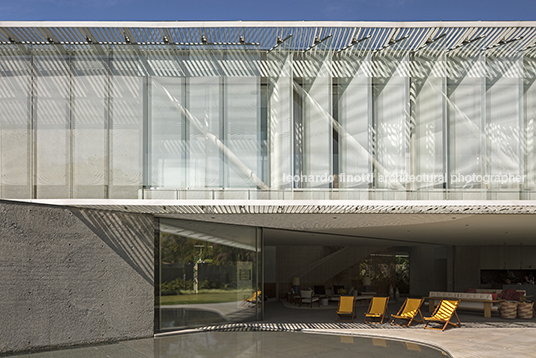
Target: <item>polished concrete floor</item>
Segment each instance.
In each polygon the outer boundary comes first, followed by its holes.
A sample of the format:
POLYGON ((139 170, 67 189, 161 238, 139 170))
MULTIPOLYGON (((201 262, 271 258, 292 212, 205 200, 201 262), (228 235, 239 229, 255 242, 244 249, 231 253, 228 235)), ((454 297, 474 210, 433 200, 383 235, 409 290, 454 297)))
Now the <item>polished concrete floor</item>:
MULTIPOLYGON (((240 325, 231 325, 193 330, 197 333, 163 336, 156 338, 121 342, 110 344, 18 355, 18 357, 38 358, 93 357, 129 358, 146 357, 156 358, 165 357, 333 357, 359 356, 359 351, 368 357, 423 357, 446 356, 431 348, 439 348, 454 358, 499 358, 520 356, 536 358, 536 320, 502 320, 495 312, 491 318, 484 318, 481 312, 459 311, 462 328, 450 328, 445 331, 425 330, 422 324, 412 325, 410 329, 388 325, 365 325, 362 320, 367 305, 357 306, 357 318, 354 323, 335 323, 336 306, 324 307, 298 307, 278 302, 267 302, 265 308, 265 321, 240 325), (281 329, 299 332, 268 332, 281 329)), ((402 302, 390 302, 389 309, 391 313, 396 313, 402 302)))

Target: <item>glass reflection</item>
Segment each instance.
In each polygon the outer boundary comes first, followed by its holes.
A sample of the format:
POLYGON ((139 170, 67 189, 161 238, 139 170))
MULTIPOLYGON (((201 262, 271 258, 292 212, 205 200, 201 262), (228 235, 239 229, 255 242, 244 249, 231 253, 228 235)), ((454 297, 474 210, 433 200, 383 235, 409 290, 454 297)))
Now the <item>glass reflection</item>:
POLYGON ((439 357, 446 358, 447 354, 431 347, 413 343, 396 341, 382 338, 369 338, 353 336, 316 334, 293 332, 206 332, 202 333, 163 337, 155 339, 155 357, 285 357, 357 357, 380 358, 392 356, 404 358, 415 358, 419 357, 434 358, 439 357))
POLYGON ((257 281, 257 265, 256 228, 237 228, 232 226, 162 219, 159 241, 159 263, 158 268, 160 276, 159 290, 156 301, 160 331, 202 325, 253 320, 257 318, 260 300, 247 300, 256 293, 257 281))

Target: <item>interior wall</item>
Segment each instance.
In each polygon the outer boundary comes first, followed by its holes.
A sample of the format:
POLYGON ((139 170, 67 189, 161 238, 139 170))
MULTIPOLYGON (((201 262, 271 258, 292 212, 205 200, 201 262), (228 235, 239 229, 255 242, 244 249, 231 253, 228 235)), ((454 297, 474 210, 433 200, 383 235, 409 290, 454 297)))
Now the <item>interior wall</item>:
POLYGON ((472 288, 480 288, 481 251, 485 247, 473 246, 455 246, 455 264, 454 268, 455 276, 455 280, 454 291, 459 291, 463 292, 465 289, 472 288))
POLYGON ((451 249, 447 246, 431 246, 415 246, 410 248, 410 295, 413 297, 424 297, 429 295, 429 291, 447 291, 449 284, 448 271, 449 263, 452 258, 450 257, 451 249))
POLYGON ((410 248, 410 295, 415 296, 427 296, 431 290, 443 291, 463 291, 470 288, 490 288, 481 286, 480 270, 513 270, 536 269, 536 246, 520 245, 492 245, 490 246, 457 246, 453 247, 445 246, 419 246, 410 248))
POLYGON ((276 246, 276 263, 277 297, 284 299, 291 289, 293 277, 300 277, 300 289, 312 288, 316 285, 324 285, 327 289, 335 285, 341 285, 347 290, 353 288, 359 291, 363 291, 362 276, 362 270, 369 270, 372 280, 371 291, 387 294, 390 283, 393 287, 396 283, 394 262, 395 252, 391 247, 359 246, 346 246, 342 247, 328 246, 276 246), (362 268, 360 263, 366 264, 362 268), (370 256, 377 253, 380 255, 370 256))
MULTIPOLYGON (((278 297, 282 298, 290 289, 292 285, 292 278, 303 268, 324 257, 324 247, 320 246, 276 246, 276 255, 277 259, 276 264, 276 271, 277 293, 278 297)), ((306 288, 315 284, 314 282, 300 282, 300 288, 306 288)))
POLYGON ((0 282, 0 316, 3 322, 0 326, 0 353, 22 351, 34 349, 149 337, 154 333, 154 240, 155 224, 152 216, 93 210, 82 210, 43 205, 0 201, 0 282))
POLYGON ((456 264, 455 277, 455 290, 462 291, 468 288, 478 288, 481 286, 480 279, 480 270, 513 270, 536 269, 536 246, 522 245, 493 245, 489 246, 457 246, 455 249, 456 254, 455 259, 456 264))
POLYGON ((276 246, 265 246, 263 251, 264 257, 264 295, 268 298, 272 298, 277 296, 276 279, 276 261, 277 257, 276 252, 276 246))

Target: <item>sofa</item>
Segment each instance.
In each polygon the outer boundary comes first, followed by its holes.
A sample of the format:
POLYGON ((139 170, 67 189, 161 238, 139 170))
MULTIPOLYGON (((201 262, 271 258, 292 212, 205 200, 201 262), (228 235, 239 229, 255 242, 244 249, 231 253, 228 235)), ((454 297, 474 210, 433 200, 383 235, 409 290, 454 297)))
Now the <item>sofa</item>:
POLYGON ((345 286, 339 286, 335 285, 330 289, 326 289, 326 296, 328 296, 330 301, 333 301, 338 302, 340 299, 341 294, 339 292, 342 292, 339 290, 343 289, 345 293, 341 295, 350 296, 357 296, 357 289, 356 291, 354 287, 350 287, 347 291, 344 287, 345 286))

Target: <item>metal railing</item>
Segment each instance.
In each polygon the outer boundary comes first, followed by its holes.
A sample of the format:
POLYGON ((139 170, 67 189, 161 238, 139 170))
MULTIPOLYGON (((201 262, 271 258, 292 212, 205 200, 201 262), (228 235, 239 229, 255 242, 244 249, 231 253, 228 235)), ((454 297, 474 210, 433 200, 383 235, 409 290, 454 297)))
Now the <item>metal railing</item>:
POLYGON ((463 189, 405 190, 405 191, 385 189, 306 189, 271 190, 226 188, 204 189, 177 189, 145 188, 138 191, 138 199, 166 200, 409 200, 529 200, 536 200, 536 191, 512 190, 463 189))

